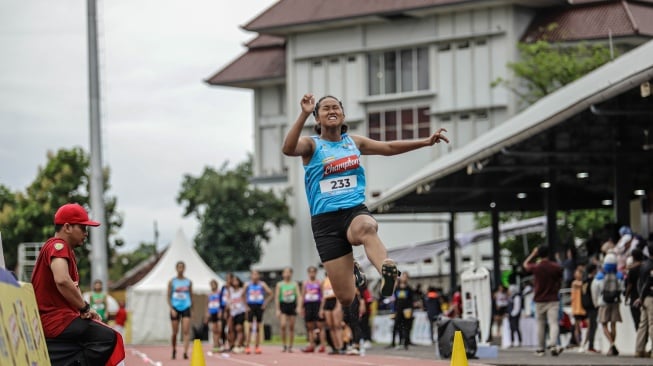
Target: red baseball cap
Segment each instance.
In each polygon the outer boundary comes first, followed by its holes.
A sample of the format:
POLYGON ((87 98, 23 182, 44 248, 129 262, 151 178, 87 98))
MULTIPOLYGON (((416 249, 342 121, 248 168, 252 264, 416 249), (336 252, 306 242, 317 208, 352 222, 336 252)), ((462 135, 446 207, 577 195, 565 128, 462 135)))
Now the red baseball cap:
POLYGON ((98 226, 101 224, 98 222, 89 220, 88 214, 84 208, 80 205, 76 203, 71 203, 63 205, 59 208, 55 214, 54 219, 55 225, 72 224, 78 224, 92 226, 98 226))

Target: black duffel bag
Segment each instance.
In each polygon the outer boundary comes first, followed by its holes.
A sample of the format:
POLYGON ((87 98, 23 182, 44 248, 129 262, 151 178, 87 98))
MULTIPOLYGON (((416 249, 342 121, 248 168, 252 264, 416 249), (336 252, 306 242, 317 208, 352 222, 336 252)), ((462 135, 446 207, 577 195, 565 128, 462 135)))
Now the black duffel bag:
POLYGON ((461 330, 462 334, 467 358, 474 358, 477 350, 477 339, 480 335, 479 321, 475 319, 465 319, 441 317, 436 321, 438 332, 438 345, 439 353, 441 358, 450 358, 452 354, 455 331, 461 330))

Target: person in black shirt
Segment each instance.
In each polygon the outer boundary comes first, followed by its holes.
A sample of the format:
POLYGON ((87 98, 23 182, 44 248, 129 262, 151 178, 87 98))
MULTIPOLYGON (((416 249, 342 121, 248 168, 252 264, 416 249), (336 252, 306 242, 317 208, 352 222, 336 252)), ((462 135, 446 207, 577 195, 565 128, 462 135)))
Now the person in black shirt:
POLYGON ((637 331, 636 344, 636 357, 650 357, 650 352, 646 352, 646 345, 649 337, 653 343, 653 242, 649 241, 648 247, 649 257, 646 261, 641 264, 640 271, 640 275, 638 283, 638 289, 639 297, 636 301, 635 305, 642 307, 641 317, 637 331))
POLYGON ((637 330, 640 320, 641 311, 639 306, 634 306, 639 295, 637 286, 640 275, 640 270, 641 264, 644 259, 644 255, 640 249, 634 248, 631 253, 632 263, 628 267, 626 282, 625 298, 628 304, 630 304, 630 309, 636 331, 637 330))
POLYGON ((400 342, 403 341, 404 347, 407 350, 410 343, 410 325, 412 317, 413 303, 413 291, 408 284, 408 275, 405 271, 399 279, 398 285, 394 292, 395 302, 394 306, 395 314, 395 320, 393 332, 392 346, 396 345, 395 344, 394 340, 396 332, 400 334, 400 342))

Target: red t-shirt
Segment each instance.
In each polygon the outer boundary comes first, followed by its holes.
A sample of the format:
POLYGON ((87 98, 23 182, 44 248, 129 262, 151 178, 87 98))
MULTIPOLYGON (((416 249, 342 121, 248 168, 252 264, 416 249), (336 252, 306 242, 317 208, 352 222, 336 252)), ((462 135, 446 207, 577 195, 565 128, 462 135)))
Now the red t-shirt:
POLYGON ((77 287, 80 279, 77 268, 75 255, 71 247, 63 240, 59 238, 50 238, 44 245, 40 252, 33 272, 31 281, 33 285, 36 299, 44 332, 45 338, 55 338, 76 318, 80 316, 79 310, 69 303, 59 291, 56 285, 50 265, 53 258, 67 258, 69 274, 77 287))
POLYGON ((551 302, 558 301, 558 296, 561 286, 563 270, 559 264, 550 260, 543 260, 535 264, 531 263, 526 268, 526 270, 534 275, 534 302, 551 302))
POLYGON ((123 326, 125 326, 126 321, 127 317, 127 313, 125 309, 126 308, 121 307, 117 312, 115 316, 115 321, 116 325, 123 326))

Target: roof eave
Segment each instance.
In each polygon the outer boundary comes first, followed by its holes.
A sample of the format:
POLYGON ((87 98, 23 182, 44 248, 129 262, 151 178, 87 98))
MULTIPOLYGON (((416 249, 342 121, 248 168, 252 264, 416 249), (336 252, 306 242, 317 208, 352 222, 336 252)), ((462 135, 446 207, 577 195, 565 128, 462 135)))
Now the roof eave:
POLYGON ((230 87, 246 89, 255 89, 260 87, 264 87, 274 85, 280 85, 285 84, 285 75, 280 76, 267 78, 244 79, 238 80, 228 80, 217 82, 212 82, 210 78, 203 81, 211 86, 222 87, 230 87))

